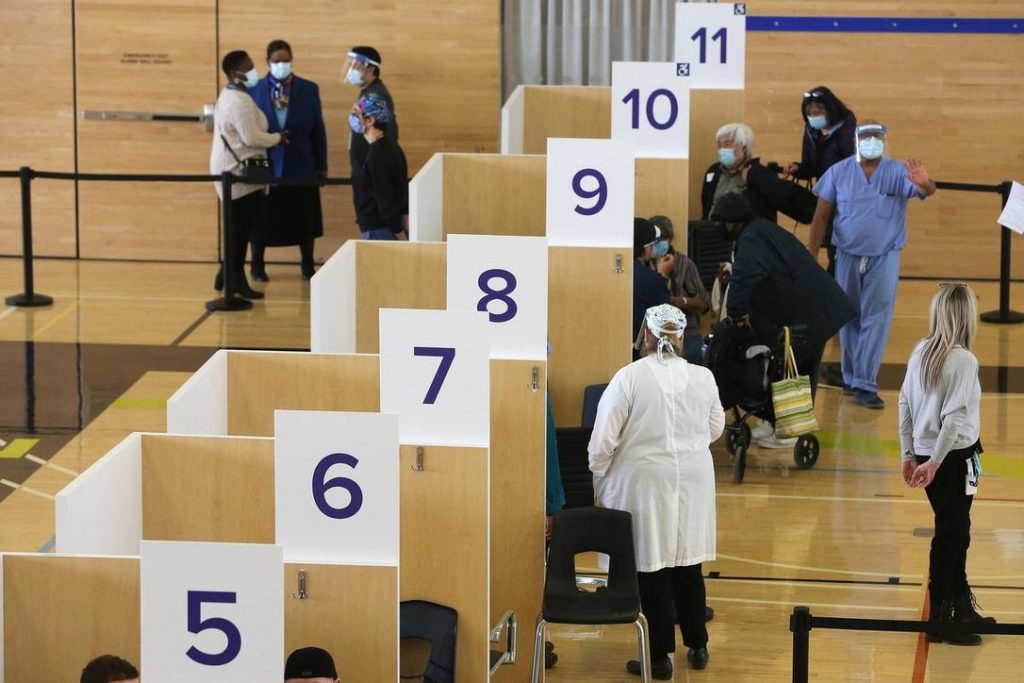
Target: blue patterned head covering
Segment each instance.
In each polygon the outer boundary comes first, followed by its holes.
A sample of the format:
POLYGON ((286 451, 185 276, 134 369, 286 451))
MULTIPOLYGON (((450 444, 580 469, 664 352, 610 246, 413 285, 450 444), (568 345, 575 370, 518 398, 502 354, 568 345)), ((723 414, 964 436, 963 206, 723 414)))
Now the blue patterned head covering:
POLYGON ((385 100, 374 92, 360 97, 357 103, 358 109, 367 117, 373 117, 378 123, 389 123, 392 119, 392 115, 385 100))

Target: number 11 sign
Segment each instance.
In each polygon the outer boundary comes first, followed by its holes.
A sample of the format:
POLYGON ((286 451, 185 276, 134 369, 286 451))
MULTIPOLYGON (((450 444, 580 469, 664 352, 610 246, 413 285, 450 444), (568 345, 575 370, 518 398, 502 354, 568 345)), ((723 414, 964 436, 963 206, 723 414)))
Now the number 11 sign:
POLYGON ((703 3, 677 2, 675 24, 675 54, 678 72, 688 78, 692 88, 721 89, 743 89, 745 84, 745 49, 746 3, 703 3))

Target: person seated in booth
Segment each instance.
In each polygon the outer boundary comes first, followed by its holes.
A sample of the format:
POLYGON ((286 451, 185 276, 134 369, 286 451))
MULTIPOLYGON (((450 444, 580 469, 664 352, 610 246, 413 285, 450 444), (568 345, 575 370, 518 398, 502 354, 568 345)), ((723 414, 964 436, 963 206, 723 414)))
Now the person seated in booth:
POLYGON ((305 647, 294 651, 287 657, 284 674, 284 683, 340 683, 333 658, 326 650, 316 647, 305 647))
POLYGON ((689 257, 675 249, 674 242, 675 231, 673 223, 669 217, 661 215, 650 217, 650 221, 660 232, 660 242, 655 245, 655 253, 663 242, 665 254, 656 260, 656 266, 660 273, 668 280, 670 293, 673 298, 673 304, 686 313, 687 325, 683 340, 684 356, 689 363, 703 364, 703 341, 701 327, 701 316, 711 309, 711 300, 702 281, 696 265, 689 257))
POLYGON ((391 112, 385 100, 376 94, 369 94, 361 97, 356 104, 357 120, 350 122, 354 131, 359 129, 370 146, 360 173, 353 177, 353 185, 357 198, 357 220, 363 239, 380 240, 407 240, 408 206, 408 168, 404 152, 390 133, 391 112))
POLYGON ((111 654, 105 654, 92 660, 83 668, 80 679, 80 683, 140 683, 140 674, 137 668, 125 659, 111 654))

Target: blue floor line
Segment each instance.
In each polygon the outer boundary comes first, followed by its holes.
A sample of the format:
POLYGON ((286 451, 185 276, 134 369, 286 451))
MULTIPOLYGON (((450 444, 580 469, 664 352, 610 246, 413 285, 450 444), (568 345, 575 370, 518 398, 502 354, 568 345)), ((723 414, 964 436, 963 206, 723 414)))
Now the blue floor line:
POLYGON ((54 549, 55 545, 55 535, 45 543, 38 551, 40 553, 49 553, 54 549))

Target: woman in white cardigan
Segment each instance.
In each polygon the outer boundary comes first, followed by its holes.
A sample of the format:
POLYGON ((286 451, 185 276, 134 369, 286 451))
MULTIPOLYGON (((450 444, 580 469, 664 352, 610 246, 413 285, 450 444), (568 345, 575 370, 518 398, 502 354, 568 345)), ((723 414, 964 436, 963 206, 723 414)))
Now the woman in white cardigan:
MULTIPOLYGON (((705 619, 706 595, 700 563, 715 559, 716 517, 714 467, 709 446, 723 431, 725 418, 714 379, 709 369, 688 363, 683 357, 681 340, 687 319, 678 308, 665 304, 647 310, 642 330, 643 358, 617 371, 601 398, 589 449, 589 464, 594 477, 596 504, 632 513, 641 605, 650 627, 653 677, 663 681, 672 678, 672 662, 668 654, 675 651, 673 603, 692 668, 703 669, 708 659, 705 619)), ((628 672, 640 675, 640 661, 627 662, 628 672)))
POLYGON ((909 486, 924 487, 935 516, 935 531, 931 546, 929 568, 929 594, 930 608, 928 641, 977 646, 982 640, 977 634, 952 632, 948 627, 951 623, 996 623, 993 618, 980 616, 966 577, 966 556, 970 541, 970 509, 980 474, 980 388, 977 359, 970 351, 976 334, 978 313, 975 294, 965 283, 943 284, 932 300, 930 314, 930 334, 916 346, 908 362, 906 376, 899 396, 899 412, 903 478, 909 486))

